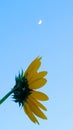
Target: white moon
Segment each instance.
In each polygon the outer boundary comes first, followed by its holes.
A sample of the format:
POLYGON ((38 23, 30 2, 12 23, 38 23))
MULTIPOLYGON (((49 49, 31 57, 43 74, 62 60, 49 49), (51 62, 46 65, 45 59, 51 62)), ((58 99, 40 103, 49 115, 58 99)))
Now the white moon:
POLYGON ((42 20, 39 20, 38 23, 40 26, 42 24, 42 20))

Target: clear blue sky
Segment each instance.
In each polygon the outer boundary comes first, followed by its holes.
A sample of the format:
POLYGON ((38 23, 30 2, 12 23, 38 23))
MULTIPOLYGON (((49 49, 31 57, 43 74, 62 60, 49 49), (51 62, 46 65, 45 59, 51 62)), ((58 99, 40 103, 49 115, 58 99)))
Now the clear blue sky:
POLYGON ((42 119, 39 119, 40 123, 40 126, 33 124, 28 118, 23 111, 23 109, 19 108, 18 104, 17 104, 13 102, 11 97, 8 98, 0 107, 0 129, 3 130, 38 130, 73 130, 73 1, 71 0, 50 0, 52 1, 46 0, 29 0, 31 1, 25 0, 0 0, 0 99, 3 96, 14 86, 15 82, 15 77, 22 68, 25 70, 32 60, 38 56, 42 56, 42 65, 40 69, 41 70, 47 70, 49 73, 47 77, 48 81, 48 83, 41 89, 49 96, 50 100, 49 101, 44 103, 48 110, 48 111, 44 113, 47 115, 48 119, 47 121, 43 121, 42 119), (42 19, 43 23, 40 25, 37 24, 39 19, 42 19))

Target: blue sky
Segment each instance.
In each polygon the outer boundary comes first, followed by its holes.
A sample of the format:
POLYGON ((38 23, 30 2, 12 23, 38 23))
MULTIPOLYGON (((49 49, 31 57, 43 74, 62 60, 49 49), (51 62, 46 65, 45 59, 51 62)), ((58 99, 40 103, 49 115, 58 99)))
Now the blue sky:
POLYGON ((33 0, 30 1, 26 0, 11 0, 13 1, 5 0, 0 0, 0 99, 3 96, 14 86, 15 82, 15 77, 22 68, 25 70, 31 62, 32 60, 38 56, 42 56, 42 65, 40 69, 41 70, 47 70, 49 73, 47 77, 48 83, 41 89, 49 96, 50 100, 49 101, 44 103, 48 110, 48 111, 44 113, 47 115, 48 119, 47 121, 43 121, 42 119, 39 119, 40 123, 40 126, 33 124, 28 118, 23 111, 23 109, 19 108, 18 104, 15 104, 10 96, 0 107, 0 128, 3 130, 7 129, 8 130, 22 129, 39 130, 68 130, 72 130, 73 128, 73 1, 71 0, 59 0, 61 1, 55 0, 50 1, 48 0, 39 0, 41 1, 33 0), (40 25, 38 25, 38 22, 40 18, 44 22, 40 25))

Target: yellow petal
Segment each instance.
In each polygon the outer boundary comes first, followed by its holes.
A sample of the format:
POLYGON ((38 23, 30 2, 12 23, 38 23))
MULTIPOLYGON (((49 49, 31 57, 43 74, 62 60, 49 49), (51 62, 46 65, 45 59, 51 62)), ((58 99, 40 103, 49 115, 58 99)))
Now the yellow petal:
POLYGON ((47 119, 47 118, 44 114, 33 101, 29 99, 29 96, 27 100, 27 101, 29 105, 29 106, 33 113, 43 119, 47 119))
POLYGON ((44 101, 49 99, 49 97, 45 94, 41 92, 36 91, 32 92, 31 96, 32 95, 36 100, 39 100, 44 101))
POLYGON ((29 80, 29 84, 30 84, 34 81, 38 80, 42 78, 46 75, 47 75, 48 72, 46 71, 41 71, 43 72, 35 73, 33 74, 31 80, 29 80))
POLYGON ((31 95, 30 94, 29 99, 30 99, 39 107, 44 110, 47 110, 46 107, 39 102, 31 95))
POLYGON ((40 88, 46 84, 47 80, 45 78, 41 78, 41 79, 35 81, 30 84, 29 83, 28 81, 29 87, 31 89, 36 89, 40 88))
POLYGON ((40 124, 39 123, 37 120, 29 107, 29 106, 26 102, 23 107, 25 112, 32 122, 40 124))
POLYGON ((41 64, 40 59, 41 61, 41 57, 38 57, 33 61, 32 62, 27 69, 24 75, 28 78, 26 79, 30 78, 30 77, 34 72, 38 70, 41 64))

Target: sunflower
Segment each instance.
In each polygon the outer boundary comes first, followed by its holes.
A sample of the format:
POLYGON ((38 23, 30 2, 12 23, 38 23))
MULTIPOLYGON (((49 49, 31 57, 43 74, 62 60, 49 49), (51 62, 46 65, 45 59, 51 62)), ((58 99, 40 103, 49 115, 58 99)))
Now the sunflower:
POLYGON ((37 116, 43 119, 47 119, 47 118, 42 111, 43 110, 47 110, 44 105, 42 105, 40 101, 44 101, 48 100, 48 96, 45 94, 41 92, 37 91, 36 90, 42 87, 46 84, 47 80, 43 77, 47 74, 47 71, 38 72, 38 70, 41 64, 41 57, 37 57, 29 66, 25 72, 22 71, 20 75, 20 72, 17 78, 16 76, 16 80, 15 78, 16 83, 13 89, 13 97, 16 103, 17 102, 20 104, 18 105, 22 105, 22 106, 24 110, 24 111, 30 119, 32 121, 35 123, 36 123, 40 124, 39 123, 36 117, 37 116))
POLYGON ((47 95, 42 92, 36 90, 42 87, 46 84, 47 81, 45 77, 47 75, 47 71, 38 72, 38 70, 41 64, 41 57, 37 57, 37 58, 33 60, 31 64, 30 64, 25 72, 23 71, 20 73, 19 74, 15 79, 15 85, 12 90, 7 93, 0 101, 0 104, 2 104, 12 93, 14 101, 20 105, 18 106, 22 106, 24 111, 28 117, 29 117, 32 122, 40 124, 39 123, 37 119, 37 116, 43 119, 47 119, 46 115, 43 112, 43 110, 47 110, 45 106, 41 104, 41 101, 45 101, 49 99, 47 95))

